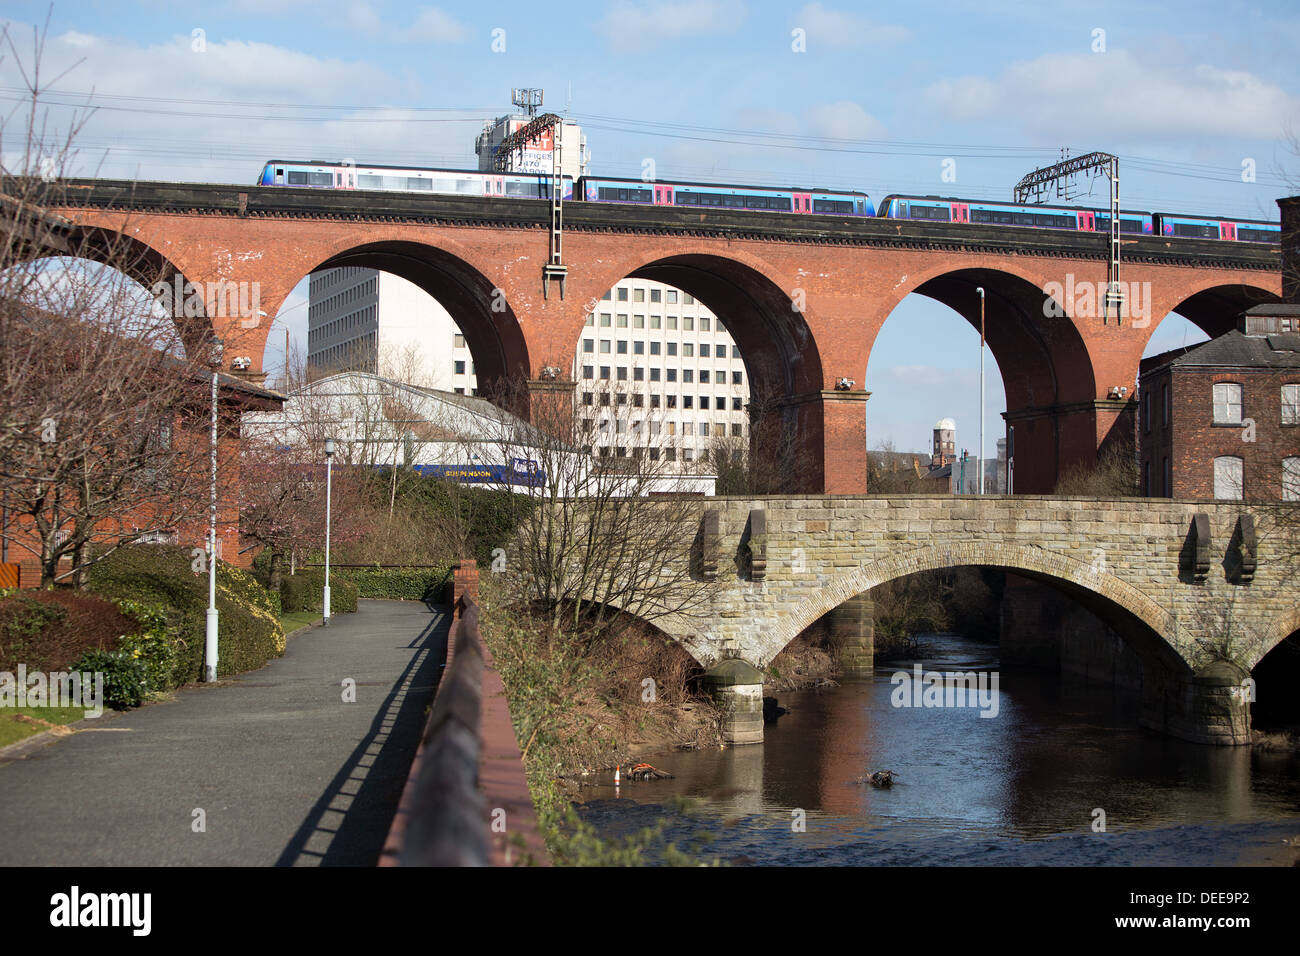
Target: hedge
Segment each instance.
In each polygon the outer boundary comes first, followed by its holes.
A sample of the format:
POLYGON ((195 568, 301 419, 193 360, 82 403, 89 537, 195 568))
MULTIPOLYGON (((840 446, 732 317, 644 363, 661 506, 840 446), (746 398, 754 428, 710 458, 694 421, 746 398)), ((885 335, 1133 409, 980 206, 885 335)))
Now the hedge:
MULTIPOLYGON (((171 682, 174 686, 202 679, 208 598, 208 575, 192 570, 190 549, 166 545, 135 545, 121 548, 95 564, 88 571, 87 589, 107 598, 161 606, 166 619, 165 629, 174 649, 171 682)), ((257 668, 285 652, 285 635, 270 597, 251 575, 220 562, 217 569, 217 602, 219 629, 218 676, 226 676, 257 668)))
MULTIPOLYGON (((307 569, 291 575, 284 575, 281 580, 280 600, 283 613, 323 610, 324 569, 307 569)), ((348 613, 357 611, 358 591, 356 584, 340 577, 331 569, 331 613, 348 613)))
POLYGON ((451 566, 433 568, 384 568, 376 567, 331 569, 332 581, 335 575, 354 584, 361 598, 422 601, 436 603, 441 600, 443 590, 450 578, 451 566))

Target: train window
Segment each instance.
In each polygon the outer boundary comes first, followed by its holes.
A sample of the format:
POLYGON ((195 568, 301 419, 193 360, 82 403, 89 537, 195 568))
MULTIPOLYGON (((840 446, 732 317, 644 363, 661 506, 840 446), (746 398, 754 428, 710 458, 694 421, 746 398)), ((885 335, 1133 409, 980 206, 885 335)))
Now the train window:
POLYGON ((333 186, 333 175, 329 172, 315 172, 290 170, 288 174, 288 185, 333 186))
POLYGON ((910 207, 910 218, 937 221, 950 221, 950 209, 947 207, 937 207, 919 206, 913 203, 910 207))
POLYGON ((822 199, 813 199, 813 213, 851 214, 853 211, 853 201, 822 199))
POLYGON ((1175 223, 1173 227, 1173 234, 1178 237, 1203 238, 1219 238, 1219 231, 1217 225, 1207 224, 1175 223))
POLYGON ((428 179, 417 177, 408 177, 406 187, 408 190, 427 191, 432 191, 432 181, 428 179))
POLYGON ((1240 225, 1237 231, 1238 239, 1242 241, 1269 242, 1280 242, 1280 230, 1240 225))
POLYGON ((539 187, 537 183, 533 182, 520 182, 508 181, 506 184, 505 195, 511 196, 539 198, 539 187))

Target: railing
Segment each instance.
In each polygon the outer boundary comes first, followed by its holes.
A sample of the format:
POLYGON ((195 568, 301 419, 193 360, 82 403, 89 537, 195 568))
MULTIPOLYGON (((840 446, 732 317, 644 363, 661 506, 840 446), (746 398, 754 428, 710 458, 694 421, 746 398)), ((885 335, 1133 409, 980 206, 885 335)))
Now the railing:
MULTIPOLYGON (((528 862, 544 865, 548 863, 511 720, 503 684, 479 631, 479 608, 471 587, 457 590, 453 605, 456 616, 448 636, 448 657, 429 718, 388 837, 380 866, 497 866, 528 862)), ((476 576, 472 562, 465 562, 468 572, 476 576)))

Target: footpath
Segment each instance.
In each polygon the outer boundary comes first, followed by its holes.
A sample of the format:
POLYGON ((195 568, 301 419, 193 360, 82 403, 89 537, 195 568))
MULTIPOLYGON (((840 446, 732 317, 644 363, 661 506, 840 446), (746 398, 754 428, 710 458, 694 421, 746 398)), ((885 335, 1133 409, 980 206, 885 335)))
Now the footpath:
POLYGON ((153 866, 188 865, 375 865, 397 805, 444 659, 450 614, 415 602, 361 601, 357 613, 333 616, 330 626, 303 629, 290 637, 285 655, 260 669, 226 681, 183 689, 168 701, 75 724, 75 733, 0 763, 0 865, 153 866), (345 701, 346 679, 355 682, 354 703, 345 701))

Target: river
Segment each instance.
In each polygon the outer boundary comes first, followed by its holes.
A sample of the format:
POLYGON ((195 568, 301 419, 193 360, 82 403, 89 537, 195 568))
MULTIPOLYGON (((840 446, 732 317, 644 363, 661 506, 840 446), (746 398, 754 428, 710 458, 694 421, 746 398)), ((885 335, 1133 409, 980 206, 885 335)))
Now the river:
POLYGON ((786 714, 767 728, 763 745, 666 754, 651 760, 675 779, 613 786, 612 778, 584 788, 580 815, 606 836, 625 836, 666 817, 666 837, 681 846, 740 865, 1291 865, 1300 853, 1300 757, 1181 742, 1137 727, 1134 705, 1104 688, 1075 685, 1041 672, 999 672, 998 648, 952 635, 927 635, 924 670, 999 673, 997 716, 982 717, 980 707, 894 707, 892 673, 913 670, 913 661, 877 662, 875 678, 845 681, 835 689, 780 694, 786 714), (862 775, 885 768, 898 774, 894 786, 883 790, 858 782, 862 775), (692 798, 686 811, 673 806, 675 797, 692 798))

